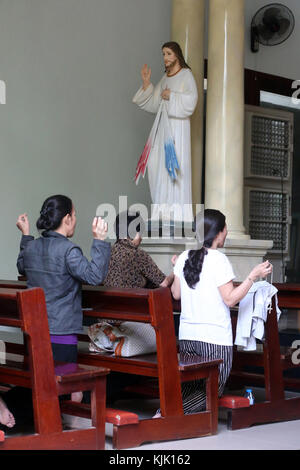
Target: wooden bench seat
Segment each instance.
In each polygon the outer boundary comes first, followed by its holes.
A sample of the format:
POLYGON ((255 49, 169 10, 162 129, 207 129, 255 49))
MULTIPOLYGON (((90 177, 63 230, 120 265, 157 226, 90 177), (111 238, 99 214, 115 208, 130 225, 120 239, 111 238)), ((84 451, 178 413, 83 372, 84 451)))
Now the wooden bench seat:
POLYGON ((117 357, 113 355, 94 352, 89 351, 88 346, 88 339, 86 345, 79 345, 79 363, 84 364, 95 365, 99 364, 100 358, 101 355, 101 363, 115 371, 127 373, 129 367, 132 374, 158 377, 157 356, 155 353, 142 355, 131 357, 117 357))
MULTIPOLYGON (((166 288, 152 289, 117 289, 87 286, 83 286, 82 293, 83 311, 84 317, 97 322, 99 318, 150 323, 156 331, 156 339, 157 353, 127 358, 123 357, 115 357, 110 354, 98 354, 88 350, 88 338, 84 335, 79 337, 79 347, 78 362, 85 365, 108 368, 114 371, 138 375, 144 377, 157 378, 158 384, 160 406, 162 417, 157 419, 137 419, 135 413, 124 415, 118 410, 110 409, 106 416, 107 421, 113 423, 113 447, 119 449, 137 446, 144 442, 153 441, 181 439, 208 435, 217 433, 218 419, 218 367, 222 360, 208 360, 197 357, 187 359, 178 356, 173 317, 173 308, 170 290, 166 288), (181 392, 181 381, 204 379, 206 383, 206 410, 195 414, 184 415, 181 392)), ((65 403, 62 410, 74 414, 88 416, 89 406, 65 403)), ((4 286, 11 286, 10 281, 4 281, 4 286)), ((12 353, 15 346, 10 346, 12 353)), ((23 282, 22 288, 26 287, 23 282)))
POLYGON ((0 383, 32 388, 32 401, 34 416, 35 433, 19 437, 8 437, 0 445, 0 450, 43 449, 104 449, 105 441, 105 408, 106 376, 110 370, 101 367, 97 368, 72 364, 58 363, 54 364, 52 353, 44 292, 41 288, 31 289, 0 288, 0 325, 19 327, 24 332, 24 345, 9 345, 5 359, 0 362, 0 383), (92 427, 88 429, 64 431, 62 427, 59 396, 82 390, 91 390, 91 407, 92 427), (20 353, 25 348, 27 354, 20 353))
MULTIPOLYGON (((68 363, 63 363, 54 361, 55 378, 59 395, 67 394, 73 391, 75 382, 75 389, 80 388, 80 381, 87 381, 99 376, 99 369, 102 373, 102 369, 80 364, 68 363)), ((10 359, 11 354, 8 352, 6 363, 0 366, 0 372, 1 380, 5 380, 5 382, 20 386, 27 388, 31 388, 31 376, 30 371, 23 359, 27 356, 20 355, 18 361, 14 355, 14 359, 10 359)), ((138 417, 136 414, 116 409, 106 408, 105 413, 105 421, 114 424, 119 425, 138 423, 138 417)), ((90 419, 91 417, 91 404, 77 403, 68 400, 64 400, 60 405, 62 412, 66 414, 70 414, 90 419)), ((88 384, 82 388, 89 389, 88 384)), ((4 387, 5 391, 10 388, 4 387)), ((18 353, 22 352, 18 348, 18 353)))
MULTIPOLYGON (((236 398, 232 401, 224 396, 218 401, 219 405, 227 403, 228 417, 228 429, 237 429, 261 423, 300 419, 300 399, 296 397, 285 399, 285 388, 300 389, 300 379, 284 377, 283 372, 296 365, 291 363, 291 355, 293 351, 289 348, 284 349, 280 346, 275 306, 273 302, 273 307, 265 326, 265 341, 260 345, 261 351, 249 352, 239 351, 235 347, 233 366, 228 385, 235 389, 244 386, 258 386, 264 388, 266 396, 264 401, 256 403, 250 407, 237 405, 245 403, 242 397, 236 398), (258 368, 258 371, 250 371, 250 368, 258 368)), ((177 357, 175 372, 174 362, 168 361, 168 353, 171 349, 171 357, 175 357, 176 346, 174 339, 170 349, 168 343, 162 339, 169 336, 164 325, 169 321, 173 339, 173 316, 169 313, 168 315, 172 320, 167 320, 164 313, 174 311, 180 312, 180 302, 173 302, 173 308, 169 306, 170 298, 161 298, 158 302, 158 306, 150 290, 148 297, 142 293, 140 298, 135 303, 126 294, 111 294, 108 290, 99 294, 97 289, 84 287, 83 294, 84 306, 92 310, 83 312, 87 318, 91 317, 96 321, 100 318, 122 318, 122 307, 126 313, 123 320, 149 321, 157 331, 158 350, 160 354, 138 358, 103 358, 107 367, 123 372, 134 371, 144 376, 159 380, 158 388, 166 424, 175 415, 177 420, 182 412, 181 404, 176 406, 180 401, 178 384, 182 379, 183 374, 179 369, 177 357), (164 387, 164 384, 172 384, 175 376, 175 386, 164 387), (165 370, 165 364, 170 364, 171 370, 165 370), (167 306, 161 314, 160 305, 167 306), (177 396, 175 400, 167 400, 173 395, 177 396), (159 362, 164 367, 158 368, 159 362)), ((300 309, 300 285, 290 284, 275 284, 278 290, 279 309, 300 309)), ((164 439, 156 429, 156 424, 140 422, 136 427, 137 431, 130 430, 130 438, 128 442, 131 447, 136 435, 145 431, 144 436, 151 440, 157 440, 164 439)), ((94 365, 101 363, 100 358, 89 352, 86 345, 82 355, 94 365)), ((202 436, 206 429, 208 434, 212 432, 211 424, 207 424, 205 411, 200 418, 202 436)), ((121 434, 117 434, 114 446, 123 445, 125 441, 121 434)), ((232 311, 232 316, 234 332, 237 312, 232 311)), ((151 385, 150 395, 155 396, 155 387, 151 385)), ((186 421, 176 425, 183 427, 188 421, 185 416, 186 421)), ((118 427, 123 428, 126 435, 126 425, 118 427)), ((142 391, 143 384, 136 388, 142 391)), ((192 416, 191 427, 195 425, 192 416)), ((172 438, 172 431, 166 438, 172 438)), ((11 285, 10 281, 5 281, 6 285, 11 285)), ((169 425, 164 424, 166 431, 169 425)), ((19 284, 16 280, 14 285, 19 284)))
MULTIPOLYGON (((175 372, 174 359, 168 362, 168 353, 170 349, 168 342, 168 332, 165 327, 165 322, 169 322, 173 337, 173 318, 170 311, 180 311, 180 302, 173 302, 173 308, 169 306, 170 298, 153 299, 151 291, 137 302, 135 306, 130 305, 130 298, 125 299, 126 293, 118 297, 117 292, 115 301, 109 306, 109 298, 114 296, 107 291, 100 294, 92 289, 84 288, 83 293, 83 299, 87 308, 91 308, 90 315, 96 322, 100 318, 122 318, 122 304, 126 313, 123 319, 129 319, 137 321, 148 321, 150 311, 151 323, 157 331, 158 350, 159 354, 149 361, 142 358, 140 362, 136 358, 111 360, 114 365, 113 370, 128 372, 128 369, 137 370, 144 376, 153 377, 159 376, 159 392, 164 413, 164 419, 140 421, 136 424, 120 426, 128 436, 128 445, 133 448, 132 443, 138 444, 137 434, 144 433, 143 438, 154 440, 172 439, 173 433, 168 429, 176 426, 180 431, 175 438, 194 437, 196 433, 192 428, 197 426, 197 420, 201 430, 200 435, 211 434, 212 430, 211 421, 212 413, 209 418, 206 412, 184 417, 181 421, 182 411, 179 394, 179 386, 181 379, 177 359, 175 372), (189 425, 192 430, 189 435, 185 430, 189 425), (162 314, 160 309, 159 304, 164 306, 162 314), (177 397, 169 402, 168 397, 177 397), (166 320, 166 311, 168 315, 171 320, 166 320), (150 308, 146 307, 149 302, 150 308), (160 363, 161 367, 156 366, 160 363)), ((290 387, 300 390, 300 380, 296 378, 288 378, 283 376, 283 371, 290 367, 291 350, 283 350, 280 346, 275 306, 273 302, 273 307, 265 326, 265 340, 262 345, 263 352, 248 352, 238 351, 235 347, 233 367, 229 382, 232 388, 255 385, 264 387, 266 395, 265 400, 250 406, 236 406, 238 402, 236 397, 234 402, 223 397, 218 401, 220 406, 227 403, 228 417, 228 429, 239 429, 253 424, 300 419, 300 401, 298 397, 285 399, 285 389, 290 387), (263 368, 262 373, 246 371, 247 367, 263 368)), ((290 284, 275 284, 278 290, 278 296, 279 308, 285 308, 300 309, 300 285, 290 284)), ((122 433, 115 436, 114 446, 123 445, 126 440, 122 433)), ((98 355, 96 360, 93 352, 88 354, 87 350, 81 354, 87 354, 86 359, 98 364, 101 362, 98 355)), ((176 357, 176 346, 174 339, 171 345, 171 357, 176 357)), ((233 326, 235 330, 236 311, 232 311, 233 326)), ((5 281, 5 285, 11 285, 11 281, 5 281)), ((89 312, 85 311, 84 315, 88 318, 89 312)), ((14 285, 19 284, 15 281, 14 285)))
MULTIPOLYGON (((25 387, 30 387, 30 374, 27 363, 25 349, 23 345, 12 343, 7 343, 7 359, 6 364, 1 366, 1 375, 7 384, 11 382, 12 376, 15 384, 25 387)), ((128 365, 134 374, 158 378, 157 353, 126 358, 122 357, 115 357, 111 355, 101 355, 101 364, 105 363, 108 368, 113 367, 114 371, 124 372, 128 370, 128 365)), ((181 381, 195 380, 208 377, 207 370, 213 368, 216 376, 221 360, 212 360, 198 357, 198 356, 184 358, 177 353, 178 361, 178 368, 181 381)), ((88 336, 81 334, 79 339, 87 341, 85 345, 80 348, 80 358, 81 362, 87 361, 90 365, 83 365, 67 364, 63 374, 69 373, 68 375, 60 376, 61 370, 64 366, 60 367, 59 363, 55 363, 55 368, 56 380, 59 384, 62 380, 69 382, 72 378, 72 370, 76 366, 78 373, 85 373, 89 374, 89 370, 95 370, 95 366, 99 365, 99 354, 88 352, 88 336)), ((105 421, 114 425, 119 426, 130 424, 138 424, 139 420, 137 414, 112 408, 107 408, 105 414, 105 421)), ((66 414, 70 414, 86 418, 91 418, 91 407, 87 404, 78 404, 67 401, 61 404, 61 411, 66 414)), ((157 380, 156 384, 152 383, 152 388, 145 390, 149 383, 141 383, 139 391, 139 384, 127 388, 127 392, 136 393, 140 392, 144 397, 159 398, 159 381, 157 380)), ((60 394, 68 392, 58 389, 60 394)))
POLYGON ((89 340, 87 336, 80 336, 78 361, 83 364, 107 367, 113 371, 139 375, 140 376, 158 379, 158 394, 162 417, 157 419, 141 419, 138 423, 124 426, 114 425, 113 446, 118 449, 137 446, 144 442, 149 441, 169 440, 213 434, 217 433, 218 405, 218 367, 222 360, 208 360, 204 358, 194 357, 187 360, 177 354, 177 350, 173 316, 173 309, 172 300, 169 289, 165 288, 153 289, 119 289, 83 286, 82 296, 84 318, 92 319, 96 322, 99 318, 150 323, 156 331, 156 337, 157 353, 130 357, 115 357, 114 355, 91 352, 88 349, 89 340), (184 416, 181 393, 181 382, 205 378, 207 395, 207 408, 202 412, 184 416))
MULTIPOLYGON (((244 386, 252 386, 263 387, 265 391, 265 399, 258 401, 247 409, 233 409, 228 411, 228 429, 238 429, 257 424, 300 419, 300 397, 285 398, 285 389, 290 388, 300 391, 300 379, 284 377, 283 371, 297 366, 291 362, 292 348, 284 348, 280 346, 275 298, 273 298, 271 311, 268 315, 265 325, 265 336, 264 341, 259 343, 260 351, 245 351, 234 348, 233 365, 228 385, 234 389, 244 386)), ((290 284, 274 284, 277 289, 278 307, 282 309, 300 309, 300 285, 290 284)), ((237 311, 232 312, 233 329, 235 333, 237 318, 237 311)))

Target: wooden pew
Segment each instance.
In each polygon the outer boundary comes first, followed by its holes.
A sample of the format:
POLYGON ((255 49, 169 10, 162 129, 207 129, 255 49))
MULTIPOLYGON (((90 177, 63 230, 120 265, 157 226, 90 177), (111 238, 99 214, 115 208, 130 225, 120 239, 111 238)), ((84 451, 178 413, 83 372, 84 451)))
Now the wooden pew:
MULTIPOLYGON (((300 380, 283 377, 283 371, 295 366, 291 361, 291 351, 285 351, 280 346, 276 313, 273 302, 273 307, 268 317, 265 327, 265 340, 263 344, 263 352, 250 352, 238 351, 235 346, 234 351, 233 369, 228 384, 230 388, 235 389, 244 386, 258 386, 264 388, 266 396, 264 401, 246 408, 244 397, 224 397, 219 400, 219 405, 224 406, 227 411, 227 424, 229 429, 238 429, 247 427, 255 424, 300 419, 300 398, 285 398, 285 389, 293 388, 300 391, 300 380), (263 373, 251 372, 245 369, 250 366, 263 368, 263 373)), ((278 291, 278 304, 280 309, 300 309, 300 284, 274 284, 278 291)), ((126 371, 126 362, 131 363, 130 367, 135 367, 138 373, 141 373, 143 358, 131 358, 115 361, 115 370, 126 371)), ((95 310, 98 308, 96 298, 89 298, 90 294, 84 289, 84 296, 87 300, 86 306, 94 304, 95 310)), ((236 325, 237 309, 232 311, 232 319, 234 334, 236 325)), ((144 365, 148 372, 144 375, 156 376, 152 368, 147 367, 147 360, 144 365)), ((173 301, 173 311, 180 312, 180 302, 173 301)), ((101 305, 99 314, 95 312, 95 317, 104 317, 101 305)), ((5 282, 11 285, 10 281, 0 281, 0 286, 5 282)), ((93 289, 86 288, 92 292, 93 289)), ((109 362, 105 363, 110 367, 109 362)), ((109 313, 106 318, 110 317, 109 313)))
MULTIPOLYGON (((192 358, 178 357, 173 317, 173 308, 170 290, 166 288, 152 289, 118 289, 87 286, 83 286, 83 310, 85 318, 93 318, 96 323, 98 318, 115 319, 147 323, 151 324, 156 332, 157 353, 127 358, 115 357, 110 354, 101 354, 90 352, 88 348, 89 338, 83 335, 79 338, 83 345, 79 351, 78 362, 85 365, 106 367, 114 371, 140 375, 140 376, 158 378, 160 406, 162 417, 154 419, 139 419, 135 413, 127 413, 123 417, 119 410, 115 411, 111 409, 106 414, 106 421, 113 424, 113 447, 117 449, 136 447, 144 442, 170 440, 189 438, 215 434, 218 426, 218 367, 222 360, 209 360, 197 357, 192 358), (195 414, 184 415, 183 410, 181 392, 181 382, 205 378, 207 398, 206 410, 195 414)), ((89 413, 88 406, 66 403, 63 410, 69 413, 87 417, 89 413)), ((0 285, 11 286, 11 281, 0 281, 0 285)), ((24 282, 17 282, 19 286, 26 287, 24 282)))
MULTIPOLYGON (((283 377, 283 371, 295 366, 291 361, 291 351, 284 351, 280 346, 277 317, 275 305, 275 298, 273 298, 272 309, 268 316, 265 326, 265 339, 263 343, 263 352, 249 351, 238 351, 236 346, 234 350, 233 366, 229 382, 230 388, 238 388, 242 386, 254 386, 265 387, 265 400, 247 408, 228 408, 227 423, 229 429, 240 429, 256 424, 300 419, 300 397, 285 398, 285 389, 290 388, 290 382, 300 393, 300 379, 288 379, 283 377), (262 372, 249 372, 249 367, 262 368, 262 372)), ((300 309, 300 284, 274 284, 278 291, 278 305, 280 309, 300 309)), ((233 329, 235 330, 237 319, 237 309, 232 312, 233 329)))
POLYGON ((113 446, 119 449, 137 446, 144 442, 180 439, 208 435, 217 433, 218 407, 218 367, 222 360, 209 360, 197 357, 192 358, 178 357, 173 317, 173 308, 170 290, 166 288, 150 289, 123 289, 83 286, 83 307, 92 310, 84 310, 84 316, 95 319, 101 318, 112 319, 149 323, 154 327, 156 334, 157 353, 126 358, 113 356, 108 354, 99 354, 88 351, 88 337, 80 337, 86 344, 79 352, 78 361, 83 364, 103 366, 115 371, 158 378, 160 406, 162 417, 155 419, 143 419, 134 424, 120 426, 114 425, 113 436, 113 446), (181 391, 181 382, 206 378, 207 406, 205 411, 188 415, 183 414, 181 391))
POLYGON ((23 355, 24 347, 14 346, 14 352, 21 355, 12 359, 8 349, 5 360, 0 363, 0 383, 15 385, 31 388, 34 414, 35 433, 18 437, 7 437, 0 445, 0 450, 45 449, 104 449, 105 441, 105 406, 106 376, 109 370, 104 368, 98 368, 74 364, 54 363, 51 347, 45 299, 43 290, 39 288, 31 289, 0 288, 0 325, 21 328, 24 334, 25 344, 27 348, 27 354, 23 355), (67 394, 91 389, 92 427, 87 429, 63 431, 60 412, 59 395, 67 394))

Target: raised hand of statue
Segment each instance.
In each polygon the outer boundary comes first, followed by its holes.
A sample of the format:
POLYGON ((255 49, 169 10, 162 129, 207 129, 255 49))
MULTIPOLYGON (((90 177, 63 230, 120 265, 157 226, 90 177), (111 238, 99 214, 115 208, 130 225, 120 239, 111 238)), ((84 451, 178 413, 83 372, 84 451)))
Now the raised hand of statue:
POLYGON ((143 83, 143 89, 146 90, 150 84, 151 74, 151 68, 146 64, 144 64, 141 70, 141 75, 143 83))

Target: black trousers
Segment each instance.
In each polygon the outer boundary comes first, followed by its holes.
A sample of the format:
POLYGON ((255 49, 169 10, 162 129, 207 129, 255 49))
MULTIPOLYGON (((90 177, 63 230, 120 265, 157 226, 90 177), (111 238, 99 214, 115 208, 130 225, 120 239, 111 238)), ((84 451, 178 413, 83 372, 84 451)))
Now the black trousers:
POLYGON ((54 361, 58 361, 70 363, 76 363, 77 361, 77 345, 61 344, 51 343, 53 356, 54 361))

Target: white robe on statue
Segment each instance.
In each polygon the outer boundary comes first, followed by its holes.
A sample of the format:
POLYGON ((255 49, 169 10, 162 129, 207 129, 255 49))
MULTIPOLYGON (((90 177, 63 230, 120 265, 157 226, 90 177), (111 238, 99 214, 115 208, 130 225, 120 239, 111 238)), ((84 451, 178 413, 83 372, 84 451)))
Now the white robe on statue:
POLYGON ((173 182, 165 166, 164 139, 163 127, 159 126, 154 145, 149 156, 147 169, 150 189, 153 206, 151 220, 162 219, 166 221, 172 219, 176 221, 193 221, 192 200, 191 165, 191 149, 190 118, 196 107, 198 96, 196 83, 190 69, 184 68, 173 77, 169 77, 165 74, 155 88, 151 83, 145 91, 141 86, 132 100, 142 109, 152 113, 157 113, 161 100, 161 93, 167 87, 171 90, 170 99, 165 101, 167 111, 175 145, 176 154, 180 169, 177 174, 177 179, 173 182), (170 209, 173 205, 174 211, 170 218, 170 209), (160 205, 160 210, 156 205, 160 205))

